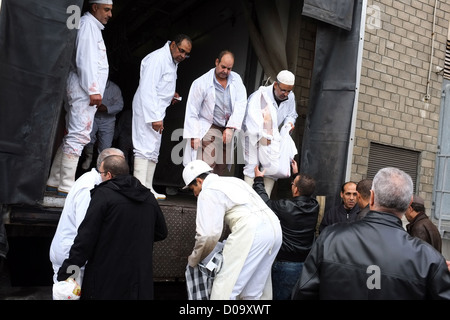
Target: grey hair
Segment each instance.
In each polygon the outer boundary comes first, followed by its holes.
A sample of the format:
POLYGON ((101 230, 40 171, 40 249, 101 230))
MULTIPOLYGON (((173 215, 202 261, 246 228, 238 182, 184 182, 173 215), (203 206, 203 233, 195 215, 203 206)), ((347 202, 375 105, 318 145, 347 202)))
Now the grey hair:
POLYGON ((373 179, 372 185, 372 189, 374 193, 374 202, 375 206, 387 208, 399 213, 404 213, 409 206, 412 199, 413 191, 413 183, 410 175, 397 168, 391 167, 387 167, 379 170, 373 179))
POLYGON ((119 150, 121 149, 110 147, 112 148, 107 148, 102 151, 98 156, 96 166, 97 170, 100 170, 100 166, 104 159, 109 156, 112 155, 117 155, 121 156, 125 158, 125 156, 122 150, 119 150))

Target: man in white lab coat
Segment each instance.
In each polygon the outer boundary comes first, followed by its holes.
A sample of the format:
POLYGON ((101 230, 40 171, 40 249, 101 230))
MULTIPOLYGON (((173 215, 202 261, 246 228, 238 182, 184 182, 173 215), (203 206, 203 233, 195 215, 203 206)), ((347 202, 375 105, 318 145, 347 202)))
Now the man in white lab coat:
MULTIPOLYGON (((114 155, 125 156, 121 150, 114 148, 106 148, 99 154, 96 167, 85 173, 77 179, 67 196, 64 205, 51 245, 49 253, 54 272, 53 280, 56 284, 57 280, 58 271, 64 260, 69 257, 69 252, 76 236, 78 228, 84 218, 91 199, 91 190, 98 184, 102 182, 101 176, 99 172, 100 165, 107 156, 114 155)), ((81 285, 84 269, 84 267, 80 269, 79 278, 75 280, 81 285)))
POLYGON ((179 101, 180 97, 176 91, 177 70, 179 63, 188 58, 192 48, 192 40, 186 35, 180 34, 172 41, 168 41, 163 47, 152 52, 145 57, 141 63, 139 86, 134 96, 132 104, 133 108, 132 123, 132 136, 134 152, 134 167, 133 174, 142 184, 151 190, 157 200, 164 200, 167 196, 157 193, 153 188, 153 178, 160 151, 162 132, 164 128, 163 123, 167 107, 179 101))
POLYGON ((66 127, 67 132, 61 145, 56 153, 47 182, 47 191, 55 191, 61 196, 67 196, 74 182, 78 162, 85 145, 89 143, 91 130, 97 108, 101 104, 109 72, 109 67, 106 49, 101 32, 108 21, 112 16, 112 0, 89 0, 89 10, 81 17, 75 45, 73 58, 67 82, 66 127))
POLYGON ((203 160, 193 160, 184 167, 183 174, 183 179, 186 184, 185 188, 189 188, 198 199, 197 204, 196 229, 195 244, 192 252, 188 258, 188 265, 194 268, 212 252, 219 240, 223 232, 224 222, 229 227, 230 233, 227 237, 223 249, 223 262, 220 270, 214 278, 210 296, 210 300, 247 300, 272 299, 271 267, 282 244, 282 232, 279 219, 256 192, 246 183, 241 179, 234 177, 224 177, 211 173, 212 169, 203 160))
MULTIPOLYGON (((262 86, 248 98, 248 102, 247 109, 240 138, 244 152, 244 158, 245 164, 243 172, 245 181, 252 187, 255 174, 254 170, 256 166, 261 164, 259 148, 266 148, 267 154, 279 152, 279 147, 282 137, 280 134, 280 130, 284 125, 288 125, 288 132, 292 132, 297 117, 295 96, 292 91, 295 83, 295 75, 286 69, 278 73, 276 81, 272 85, 266 86, 262 86)), ((267 173, 264 177, 264 183, 267 194, 270 196, 275 182, 278 179, 267 173)), ((287 160, 285 164, 289 171, 291 160, 287 160)), ((263 163, 263 167, 271 164, 269 163, 263 163)))
POLYGON ((226 168, 230 169, 233 162, 234 150, 234 134, 240 130, 244 118, 247 100, 246 89, 239 74, 232 71, 234 63, 234 54, 229 51, 222 51, 215 61, 215 67, 194 81, 191 86, 187 102, 184 125, 183 138, 187 139, 183 157, 184 165, 195 159, 202 159, 213 168, 214 172, 220 175, 224 173, 226 168))

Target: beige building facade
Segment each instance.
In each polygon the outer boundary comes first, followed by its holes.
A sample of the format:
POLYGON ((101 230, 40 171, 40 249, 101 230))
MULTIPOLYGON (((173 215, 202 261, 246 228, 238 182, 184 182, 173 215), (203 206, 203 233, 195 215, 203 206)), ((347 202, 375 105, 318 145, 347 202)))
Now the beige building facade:
MULTIPOLYGON (((440 126, 450 124, 440 122, 440 110, 445 60, 450 18, 450 2, 434 0, 404 1, 383 0, 379 1, 367 1, 359 89, 356 115, 354 125, 354 137, 351 148, 351 163, 349 179, 358 181, 369 176, 371 171, 379 165, 383 166, 393 164, 403 166, 413 172, 416 193, 425 199, 425 205, 427 212, 445 237, 445 222, 440 222, 432 212, 433 202, 433 191, 436 175, 436 161, 439 150, 438 139, 440 126)), ((449 258, 448 240, 444 239, 444 255, 449 258)))

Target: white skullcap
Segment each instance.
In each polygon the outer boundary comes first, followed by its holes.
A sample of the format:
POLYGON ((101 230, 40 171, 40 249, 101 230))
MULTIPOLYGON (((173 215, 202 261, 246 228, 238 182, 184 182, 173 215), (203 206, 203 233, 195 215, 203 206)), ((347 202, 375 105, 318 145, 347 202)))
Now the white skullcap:
POLYGON ((111 0, 89 0, 89 4, 95 4, 93 3, 99 4, 103 4, 112 5, 113 3, 113 1, 111 0))
POLYGON ((291 86, 295 84, 295 77, 293 73, 287 70, 281 70, 277 76, 277 81, 286 85, 287 85, 291 86))

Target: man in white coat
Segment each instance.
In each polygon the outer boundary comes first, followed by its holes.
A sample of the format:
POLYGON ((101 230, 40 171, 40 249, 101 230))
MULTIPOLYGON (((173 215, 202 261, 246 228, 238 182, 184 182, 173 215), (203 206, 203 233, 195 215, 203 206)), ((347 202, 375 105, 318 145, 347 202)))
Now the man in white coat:
MULTIPOLYGON (((253 185, 255 166, 260 165, 259 148, 267 148, 268 153, 279 151, 272 149, 274 141, 279 142, 281 138, 280 130, 284 125, 288 125, 288 132, 292 132, 298 115, 296 111, 296 103, 294 93, 292 92, 295 82, 295 77, 293 73, 287 70, 283 70, 278 73, 276 81, 272 85, 266 86, 262 86, 248 98, 247 109, 240 138, 244 152, 244 158, 245 164, 243 172, 245 181, 251 186, 253 185)), ((275 182, 278 179, 267 173, 264 177, 264 183, 267 194, 270 196, 275 182)), ((285 163, 288 169, 291 163, 289 160, 285 163)), ((264 165, 270 165, 269 162, 264 165)))
POLYGON ((220 175, 224 173, 226 168, 230 169, 233 163, 234 149, 234 134, 240 130, 244 119, 247 100, 246 89, 239 74, 232 71, 234 63, 234 54, 229 51, 222 51, 215 61, 215 67, 194 81, 191 86, 187 100, 183 134, 183 138, 187 139, 183 157, 184 165, 195 159, 202 159, 213 168, 214 172, 220 175))
POLYGON ((121 91, 118 85, 108 79, 101 105, 97 106, 97 111, 95 115, 93 127, 91 133, 91 141, 86 145, 84 149, 86 156, 85 160, 82 165, 83 170, 89 169, 93 158, 94 145, 98 140, 97 148, 99 154, 105 149, 111 147, 114 135, 116 119, 116 115, 123 109, 124 103, 121 91))
POLYGON ((157 193, 153 188, 153 179, 156 166, 158 160, 162 136, 162 132, 164 128, 163 123, 167 108, 172 104, 179 102, 179 96, 176 90, 177 71, 179 63, 188 58, 192 48, 192 40, 186 35, 180 34, 172 41, 168 41, 163 47, 152 52, 145 57, 141 63, 139 86, 134 96, 132 104, 133 113, 132 118, 132 137, 134 152, 134 166, 133 175, 145 186, 151 190, 157 200, 164 200, 167 196, 157 193))
MULTIPOLYGON (((97 166, 79 177, 76 181, 66 197, 63 209, 51 245, 49 253, 54 272, 53 280, 56 284, 57 280, 58 271, 65 259, 69 257, 69 252, 76 236, 78 228, 84 218, 91 199, 90 192, 96 185, 102 182, 101 176, 99 172, 101 164, 105 158, 111 155, 115 155, 124 156, 123 152, 119 149, 113 148, 105 148, 99 155, 97 161, 97 166)), ((77 282, 81 285, 83 276, 84 268, 81 268, 77 282)))
POLYGON ((67 81, 66 134, 63 138, 62 144, 58 149, 54 158, 47 184, 47 191, 56 191, 59 196, 67 196, 74 182, 78 162, 84 147, 89 141, 95 114, 97 110, 96 106, 101 105, 109 71, 109 67, 106 49, 102 35, 102 30, 112 16, 112 0, 89 0, 89 10, 81 17, 71 67, 67 81))
POLYGON ((189 188, 197 198, 196 232, 194 249, 188 259, 189 266, 194 267, 212 252, 223 233, 224 221, 228 226, 231 232, 228 236, 223 247, 223 265, 214 279, 210 296, 210 300, 232 300, 241 299, 245 300, 272 299, 271 267, 282 243, 282 232, 279 219, 269 208, 255 191, 241 179, 234 177, 224 177, 211 173, 212 168, 202 160, 194 160, 185 166, 183 173, 183 179, 186 184, 185 188, 189 188))

